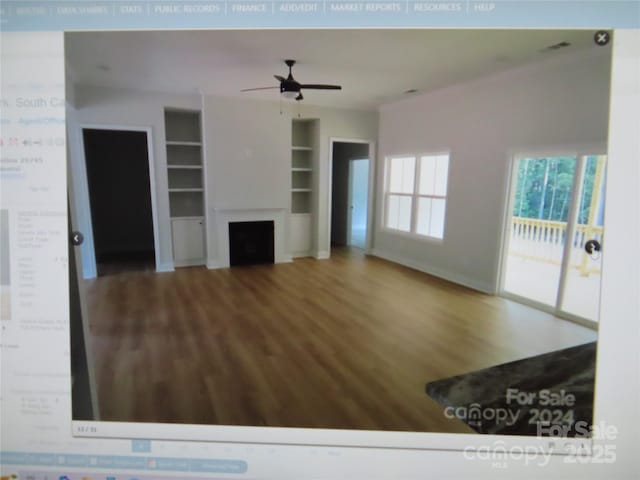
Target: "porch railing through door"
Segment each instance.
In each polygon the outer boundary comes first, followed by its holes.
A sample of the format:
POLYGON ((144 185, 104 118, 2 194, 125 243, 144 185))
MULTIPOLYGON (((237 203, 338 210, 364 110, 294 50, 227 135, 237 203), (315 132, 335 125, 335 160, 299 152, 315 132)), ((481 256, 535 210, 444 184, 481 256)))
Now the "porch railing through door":
MULTIPOLYGON (((560 265, 563 250, 567 235, 567 222, 542 220, 518 217, 512 217, 509 254, 534 261, 560 265)), ((600 273, 601 268, 599 262, 589 262, 589 256, 584 250, 584 245, 588 240, 593 239, 603 242, 603 226, 578 224, 571 244, 570 268, 577 268, 584 277, 594 273, 600 273)))

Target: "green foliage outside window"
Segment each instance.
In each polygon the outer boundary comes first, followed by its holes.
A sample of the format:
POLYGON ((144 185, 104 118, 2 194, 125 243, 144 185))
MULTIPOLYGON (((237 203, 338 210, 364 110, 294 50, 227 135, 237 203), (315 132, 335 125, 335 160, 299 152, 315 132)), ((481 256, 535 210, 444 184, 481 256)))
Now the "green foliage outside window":
MULTIPOLYGON (((572 192, 576 161, 575 157, 548 157, 546 158, 522 158, 518 164, 517 179, 513 215, 519 217, 543 220, 567 222, 572 192)), ((586 159, 584 180, 580 200, 580 206, 578 216, 578 224, 584 224, 588 222, 598 157, 589 155, 586 159)))

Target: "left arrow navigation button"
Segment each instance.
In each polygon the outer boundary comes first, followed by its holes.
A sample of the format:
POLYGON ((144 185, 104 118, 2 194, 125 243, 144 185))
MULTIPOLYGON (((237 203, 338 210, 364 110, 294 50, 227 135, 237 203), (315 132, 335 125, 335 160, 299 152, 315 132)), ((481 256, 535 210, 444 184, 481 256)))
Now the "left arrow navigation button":
POLYGON ((71 241, 74 246, 78 246, 82 244, 84 239, 82 233, 75 231, 71 233, 71 241))

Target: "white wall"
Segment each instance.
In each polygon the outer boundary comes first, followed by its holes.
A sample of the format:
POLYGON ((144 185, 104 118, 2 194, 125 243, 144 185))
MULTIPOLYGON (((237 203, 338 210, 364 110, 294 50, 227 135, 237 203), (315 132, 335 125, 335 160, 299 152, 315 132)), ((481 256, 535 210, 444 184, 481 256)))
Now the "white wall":
MULTIPOLYGON (((82 164, 80 126, 90 124, 141 127, 150 127, 152 131, 158 220, 159 256, 160 262, 159 269, 166 270, 173 267, 166 160, 164 121, 164 108, 169 107, 200 110, 202 98, 198 95, 181 95, 131 90, 83 86, 76 86, 73 101, 75 110, 69 105, 67 114, 68 132, 73 175, 72 179, 75 193, 79 229, 84 232, 89 232, 90 218, 89 199, 82 185, 81 173, 85 171, 82 164)), ((81 249, 85 277, 90 276, 92 272, 87 272, 88 258, 94 254, 89 249, 89 244, 85 243, 81 249)))
POLYGON ((510 150, 521 148, 537 148, 561 145, 601 143, 607 140, 610 61, 609 50, 596 48, 590 51, 541 63, 422 95, 384 106, 380 110, 378 165, 388 155, 447 150, 451 153, 444 243, 413 239, 381 229, 382 216, 383 168, 377 168, 375 254, 487 292, 495 292, 505 205, 510 150))
MULTIPOLYGON (((316 214, 312 233, 314 254, 323 256, 321 252, 328 254, 329 248, 328 216, 329 206, 330 137, 376 140, 377 134, 377 112, 369 112, 330 108, 321 108, 284 102, 205 96, 204 101, 204 133, 206 145, 208 204, 209 213, 218 209, 290 209, 291 163, 291 122, 294 117, 319 119, 319 145, 313 183, 314 195, 313 210, 316 214)), ((209 264, 216 264, 215 251, 217 251, 215 226, 211 223, 208 227, 208 239, 209 264)))
POLYGON ((206 141, 207 183, 209 199, 209 208, 240 209, 263 208, 289 208, 290 171, 291 121, 290 115, 283 113, 281 116, 278 103, 230 98, 206 96, 204 100, 204 133, 206 141))

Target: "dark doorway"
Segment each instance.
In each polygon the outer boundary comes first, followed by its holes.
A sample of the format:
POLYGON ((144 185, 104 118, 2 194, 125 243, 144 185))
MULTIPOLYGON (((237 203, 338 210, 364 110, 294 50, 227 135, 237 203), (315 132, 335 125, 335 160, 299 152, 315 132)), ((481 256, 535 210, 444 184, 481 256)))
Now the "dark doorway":
POLYGON ((153 270, 155 266, 155 253, 147 139, 147 132, 91 129, 83 129, 83 135, 95 255, 98 276, 106 275, 135 270, 153 270))
POLYGON ((368 210, 369 166, 369 144, 334 141, 332 145, 331 216, 331 246, 349 246, 364 249, 366 244, 368 210))

